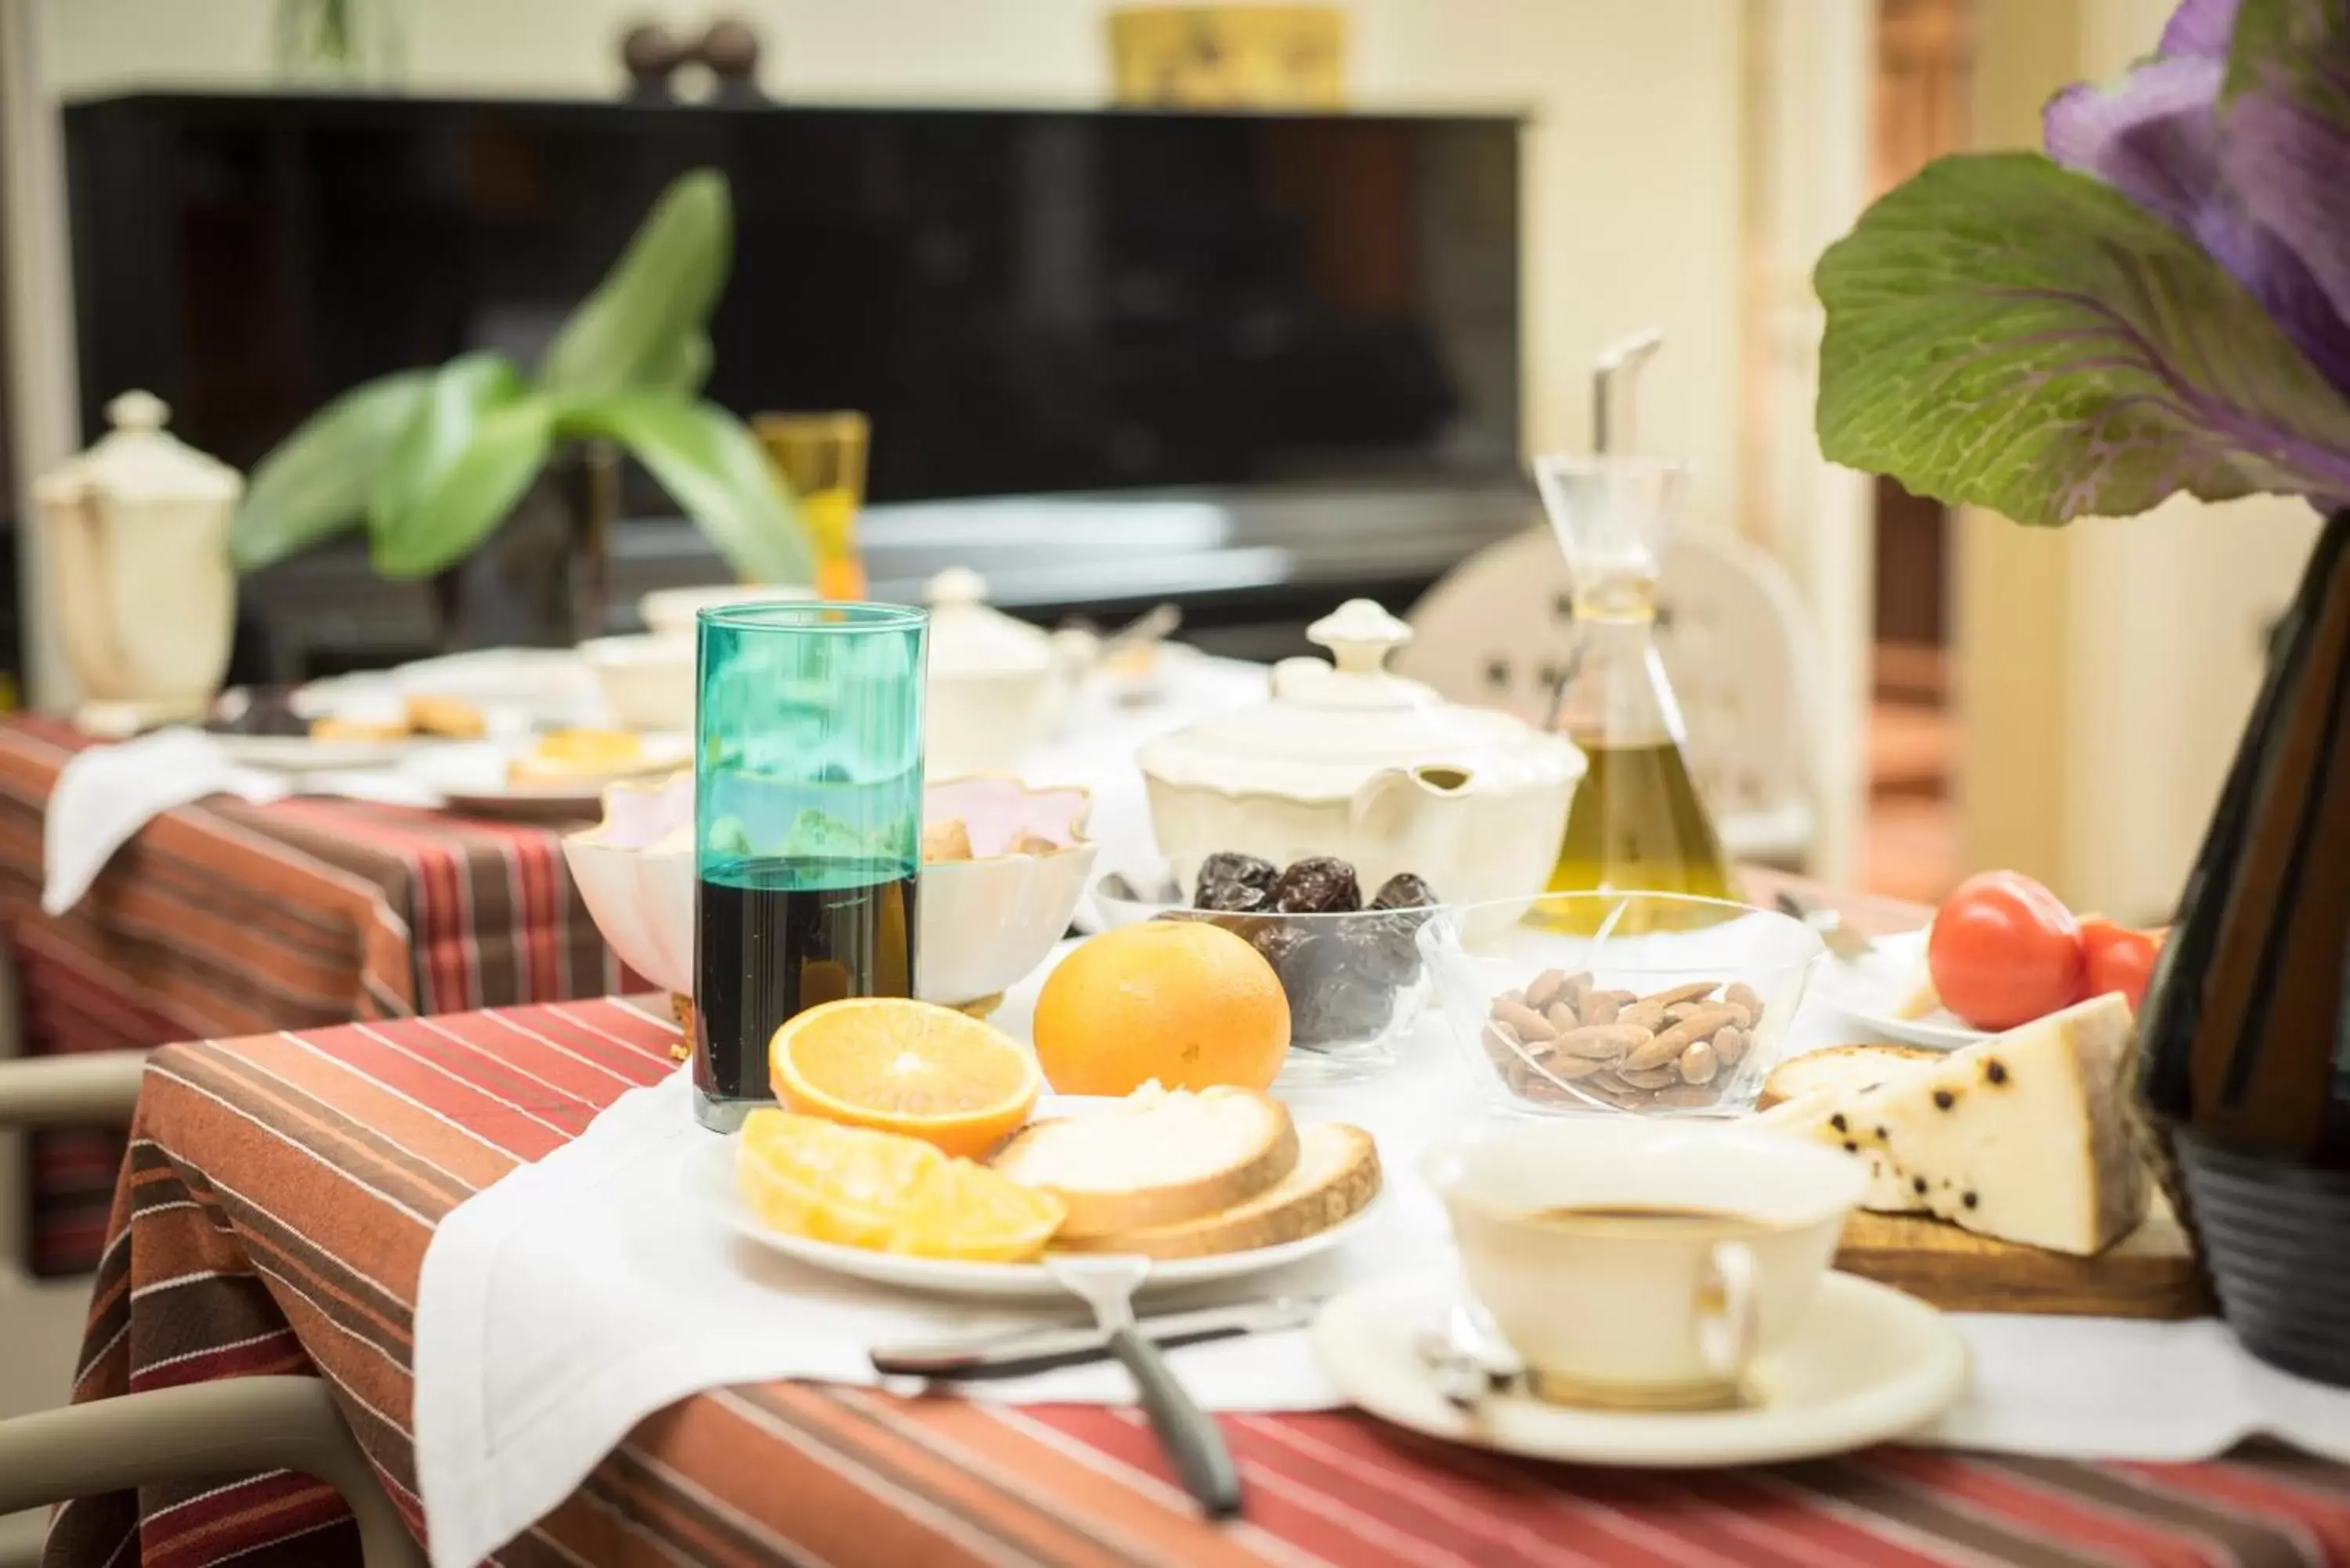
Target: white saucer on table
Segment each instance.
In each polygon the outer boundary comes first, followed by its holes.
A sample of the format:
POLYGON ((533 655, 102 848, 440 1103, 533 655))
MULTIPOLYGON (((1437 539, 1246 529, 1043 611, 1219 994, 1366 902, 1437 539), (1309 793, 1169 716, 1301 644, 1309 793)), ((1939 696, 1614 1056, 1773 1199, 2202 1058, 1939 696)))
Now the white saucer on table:
POLYGON ((1576 1463, 1636 1468, 1718 1467, 1792 1460, 1843 1452, 1913 1432, 1948 1410, 1966 1390, 1969 1355, 1961 1337, 1936 1309, 1905 1293, 1845 1274, 1829 1274, 1793 1342, 1758 1364, 1749 1377, 1754 1401, 1740 1407, 1693 1411, 1613 1411, 1551 1405, 1521 1394, 1496 1393, 1468 1412, 1448 1400, 1420 1352, 1423 1331, 1442 1322, 1460 1288, 1446 1272, 1386 1277, 1348 1290, 1326 1304, 1312 1326, 1311 1342, 1322 1369, 1350 1403, 1390 1423, 1440 1438, 1517 1455, 1576 1463))
POLYGON ((692 738, 681 733, 643 733, 639 757, 625 765, 602 769, 557 783, 518 784, 508 782, 507 763, 530 750, 526 743, 491 742, 450 743, 410 752, 400 760, 403 774, 435 790, 452 809, 493 815, 595 815, 606 786, 620 779, 663 774, 689 765, 692 759, 692 738))
MULTIPOLYGON (((740 1135, 711 1138, 709 1151, 686 1165, 688 1197, 743 1239, 812 1267, 879 1284, 928 1294, 1029 1302, 1068 1302, 1070 1290, 1040 1262, 1015 1263, 925 1259, 827 1242, 779 1231, 764 1223, 740 1194, 734 1171, 740 1135)), ((1380 1207, 1377 1198, 1342 1223, 1294 1241, 1242 1251, 1154 1262, 1139 1292, 1145 1294, 1257 1275, 1316 1257, 1342 1244, 1380 1207)))
POLYGON ((1857 960, 1824 959, 1814 971, 1811 996, 1879 1039, 1931 1049, 1957 1049, 1987 1037, 1987 1032, 1976 1029, 1946 1009, 1937 1009, 1917 1019, 1896 1017, 1894 1010, 1919 981, 1928 931, 1921 929, 1876 940, 1873 952, 1857 960))

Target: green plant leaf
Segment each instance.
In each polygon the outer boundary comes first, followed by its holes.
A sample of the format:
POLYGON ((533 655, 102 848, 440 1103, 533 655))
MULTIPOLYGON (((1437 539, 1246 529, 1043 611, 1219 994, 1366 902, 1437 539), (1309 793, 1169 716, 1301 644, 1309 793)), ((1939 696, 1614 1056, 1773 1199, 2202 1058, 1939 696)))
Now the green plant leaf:
POLYGON ((1880 200, 1821 258, 1814 282, 1827 314, 1815 428, 1830 460, 1897 478, 1913 492, 1956 504, 1982 504, 2025 523, 2061 524, 2081 514, 2135 514, 2183 490, 2210 500, 2252 493, 2350 494, 2350 406, 2279 331, 2255 300, 2189 238, 2100 182, 2025 153, 1942 158, 1880 200))
POLYGON ((742 581, 757 584, 806 585, 813 579, 813 562, 806 533, 791 497, 748 428, 719 405, 671 393, 638 388, 567 405, 560 426, 565 434, 608 439, 629 450, 695 522, 742 581))
POLYGON ((412 495, 404 511, 376 522, 372 529, 372 561, 377 573, 391 578, 430 576, 462 560, 485 540, 530 488, 547 462, 554 438, 554 402, 541 395, 532 394, 482 412, 471 425, 464 445, 412 495))
POLYGON ((460 355, 432 372, 425 393, 385 455, 367 505, 371 535, 410 526, 420 505, 466 453, 485 414, 520 400, 525 390, 517 369, 503 357, 487 351, 460 355))
POLYGON ((539 380, 547 390, 570 397, 593 396, 646 383, 681 385, 687 379, 679 374, 692 351, 680 348, 680 340, 702 331, 732 265, 732 208, 725 177, 706 168, 683 174, 664 192, 610 273, 561 327, 539 368, 539 380))
POLYGON ((430 372, 403 371, 362 384, 335 398, 279 444, 254 471, 229 530, 231 560, 238 573, 253 572, 362 522, 384 457, 425 396, 430 372))
POLYGON ((689 397, 698 394, 707 380, 712 366, 713 348, 706 333, 696 330, 673 339, 668 352, 649 362, 637 384, 650 389, 675 392, 689 397))

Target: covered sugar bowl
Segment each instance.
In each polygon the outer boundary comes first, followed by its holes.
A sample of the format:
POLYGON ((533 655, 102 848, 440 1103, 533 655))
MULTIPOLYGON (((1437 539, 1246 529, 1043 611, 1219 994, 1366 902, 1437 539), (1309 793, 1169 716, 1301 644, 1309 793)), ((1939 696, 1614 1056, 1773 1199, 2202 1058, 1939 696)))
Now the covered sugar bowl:
POLYGON ((1189 886, 1201 859, 1221 850, 1252 854, 1282 865, 1309 856, 1335 856, 1352 863, 1364 888, 1407 871, 1421 876, 1448 903, 1527 896, 1541 892, 1552 869, 1574 791, 1588 764, 1574 743, 1501 712, 1451 704, 1428 687, 1386 671, 1386 658, 1411 637, 1410 628, 1371 600, 1357 598, 1309 628, 1306 635, 1333 657, 1288 659, 1274 668, 1269 701, 1209 719, 1147 743, 1139 752, 1155 836, 1175 875, 1189 886))
POLYGON ((35 483, 64 651, 83 699, 76 722, 86 731, 113 737, 203 714, 218 689, 231 655, 236 587, 227 547, 229 523, 244 484, 235 470, 176 441, 163 428, 169 411, 160 399, 134 389, 108 403, 109 434, 35 483))

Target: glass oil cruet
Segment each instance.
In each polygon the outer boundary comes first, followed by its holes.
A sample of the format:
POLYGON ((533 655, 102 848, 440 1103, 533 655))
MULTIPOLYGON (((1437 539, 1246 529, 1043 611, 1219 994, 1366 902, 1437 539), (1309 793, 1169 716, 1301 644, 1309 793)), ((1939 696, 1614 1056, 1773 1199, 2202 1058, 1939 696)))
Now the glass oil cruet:
POLYGON ((1589 771, 1576 791, 1549 887, 1552 891, 1638 890, 1731 898, 1731 876, 1712 821, 1697 790, 1683 752, 1684 722, 1655 641, 1662 549, 1687 472, 1681 462, 1610 453, 1610 408, 1623 396, 1621 383, 1660 341, 1650 334, 1615 349, 1602 361, 1596 391, 1595 456, 1537 456, 1533 464, 1538 490, 1568 565, 1576 644, 1555 701, 1551 727, 1572 738, 1589 758, 1589 771))

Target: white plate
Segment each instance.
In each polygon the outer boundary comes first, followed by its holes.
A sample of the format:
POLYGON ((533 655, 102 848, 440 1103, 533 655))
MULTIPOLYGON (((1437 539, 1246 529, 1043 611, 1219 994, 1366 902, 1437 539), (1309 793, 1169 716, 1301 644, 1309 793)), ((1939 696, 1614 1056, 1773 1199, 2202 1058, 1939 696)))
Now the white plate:
POLYGON ((622 772, 595 775, 557 784, 515 785, 507 782, 507 762, 528 749, 527 745, 498 742, 460 742, 411 751, 400 760, 403 774, 437 791, 452 807, 494 815, 529 815, 577 808, 594 812, 605 786, 618 778, 654 774, 691 764, 692 752, 691 737, 677 733, 648 733, 641 736, 643 762, 622 772))
POLYGON ((1874 953, 1855 961, 1830 958, 1820 965, 1813 982, 1814 996, 1876 1036, 1897 1043, 1935 1049, 1956 1049, 1987 1037, 1987 1032, 1974 1028, 1947 1010, 1939 1009, 1916 1019, 1898 1018, 1891 1011, 1917 981, 1925 948, 1927 931, 1923 929, 1877 940, 1874 953))
POLYGON ((1350 1402, 1388 1422, 1447 1440, 1547 1459, 1634 1468, 1716 1467, 1783 1461, 1844 1452, 1914 1431, 1949 1409, 1964 1393, 1969 1355, 1960 1334, 1934 1308, 1898 1291, 1844 1274, 1829 1274, 1794 1339, 1749 1375, 1753 1402, 1732 1409, 1674 1412, 1603 1411, 1548 1404, 1523 1396, 1496 1395, 1468 1414, 1443 1397, 1419 1351, 1419 1334, 1440 1320, 1458 1286, 1441 1271, 1388 1277, 1348 1290, 1323 1308, 1310 1336, 1321 1367, 1350 1402))
MULTIPOLYGON (((808 1265, 879 1283, 924 1293, 1021 1301, 1068 1301, 1069 1292, 1043 1264, 978 1262, 914 1258, 810 1240, 778 1231, 764 1223, 738 1193, 734 1170, 739 1134, 712 1140, 709 1154, 691 1167, 692 1199, 707 1205, 725 1225, 745 1239, 808 1265)), ((1205 1284, 1258 1274, 1313 1258, 1343 1243, 1379 1205, 1377 1199, 1339 1225, 1295 1241, 1241 1252, 1154 1262, 1140 1292, 1149 1293, 1205 1284)), ((1066 1114, 1080 1104, 1065 1100, 1049 1108, 1055 1114, 1066 1114)))
POLYGON ((493 734, 503 733, 509 722, 521 729, 593 726, 605 722, 601 689, 590 666, 575 649, 504 648, 475 650, 421 660, 387 670, 361 672, 312 682, 297 692, 296 706, 306 713, 372 711, 388 705, 394 712, 407 696, 428 695, 463 700, 483 709, 493 734))
POLYGON ((302 735, 255 735, 214 732, 213 736, 229 760, 241 765, 282 771, 317 771, 369 769, 390 765, 410 754, 420 743, 414 737, 393 740, 322 740, 302 735))

